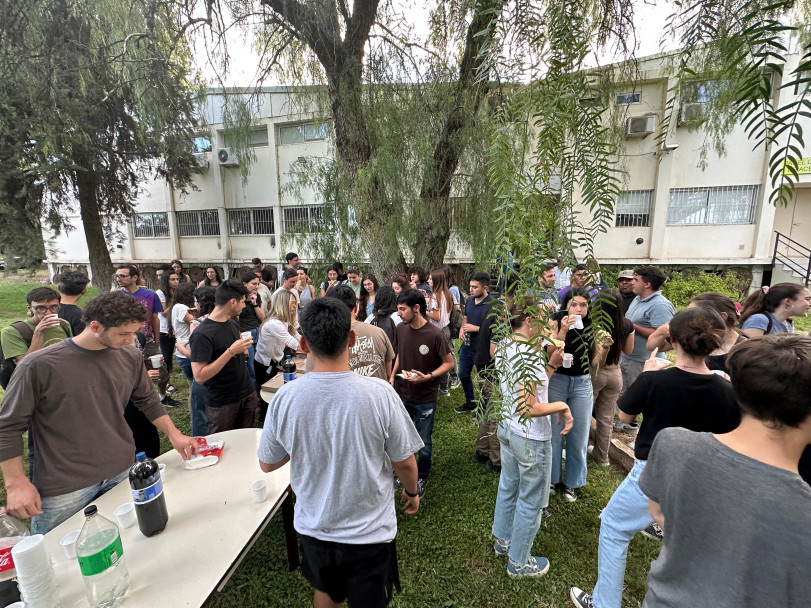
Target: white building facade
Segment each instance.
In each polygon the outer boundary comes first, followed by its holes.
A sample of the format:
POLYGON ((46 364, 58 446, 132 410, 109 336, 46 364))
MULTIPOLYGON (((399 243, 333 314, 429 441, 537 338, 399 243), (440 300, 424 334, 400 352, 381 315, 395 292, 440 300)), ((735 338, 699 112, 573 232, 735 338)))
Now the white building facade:
MULTIPOLYGON (((811 147, 800 164, 800 176, 793 200, 785 207, 776 208, 768 202, 772 189, 768 173, 769 149, 754 149, 739 125, 726 137, 726 156, 708 155, 706 169, 698 168, 698 152, 705 138, 704 131, 690 129, 689 118, 699 113, 707 99, 699 81, 690 99, 683 99, 674 107, 667 133, 661 136, 672 80, 664 66, 665 56, 654 56, 640 60, 639 80, 617 94, 616 103, 626 107, 626 141, 624 158, 618 159, 629 175, 616 207, 613 227, 596 238, 594 251, 601 263, 629 267, 643 264, 716 267, 752 267, 754 284, 759 285, 763 272, 771 270, 776 244, 780 257, 795 261, 799 268, 807 267, 811 240, 811 147)), ((212 91, 206 99, 205 112, 210 131, 196 139, 199 159, 208 169, 194 180, 198 189, 183 195, 161 182, 146 183, 131 223, 121 228, 128 238, 111 252, 114 262, 133 262, 145 268, 179 258, 187 268, 217 265, 228 273, 257 257, 270 264, 282 263, 281 235, 306 232, 308 226, 320 221, 320 199, 315 191, 289 189, 293 173, 311 158, 331 155, 330 126, 316 121, 314 113, 302 111, 299 94, 293 88, 264 88, 251 107, 256 123, 249 140, 255 159, 244 182, 223 128, 223 92, 212 91)), ((87 265, 88 255, 79 216, 70 219, 76 230, 51 242, 53 255, 47 260, 52 271, 87 265)), ((773 83, 778 108, 804 92, 773 83)), ((772 281, 798 280, 779 263, 774 267, 772 281)), ((788 76, 798 63, 799 54, 791 54, 783 72, 788 76)), ((460 252, 448 263, 473 263, 460 252)), ((806 132, 811 132, 811 121, 802 118, 806 132)))

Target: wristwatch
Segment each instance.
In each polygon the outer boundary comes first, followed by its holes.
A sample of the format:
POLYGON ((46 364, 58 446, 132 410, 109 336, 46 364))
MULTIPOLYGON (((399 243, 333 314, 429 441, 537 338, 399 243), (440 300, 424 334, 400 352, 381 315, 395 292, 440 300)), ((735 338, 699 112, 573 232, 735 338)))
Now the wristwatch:
POLYGON ((403 487, 403 490, 408 497, 412 498, 417 496, 418 494, 418 492, 412 493, 403 487))
POLYGON ((429 376, 432 381, 434 379, 434 375, 432 371, 430 373, 429 371, 429 376))

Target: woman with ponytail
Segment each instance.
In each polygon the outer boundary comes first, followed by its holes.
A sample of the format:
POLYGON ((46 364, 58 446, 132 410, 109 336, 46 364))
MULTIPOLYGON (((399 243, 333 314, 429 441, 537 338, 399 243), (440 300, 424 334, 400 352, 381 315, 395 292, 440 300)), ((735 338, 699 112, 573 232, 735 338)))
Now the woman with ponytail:
POLYGON ((750 338, 755 338, 765 335, 781 333, 793 333, 794 329, 792 318, 805 316, 811 306, 811 294, 808 289, 801 285, 790 283, 780 283, 770 287, 765 287, 752 295, 747 301, 746 306, 742 312, 740 321, 743 334, 750 338))
POLYGON ((725 328, 724 319, 714 310, 698 306, 680 311, 669 321, 670 339, 676 354, 675 364, 665 369, 656 357, 658 351, 654 350, 641 375, 620 398, 618 404, 620 421, 630 422, 642 413, 643 417, 635 444, 635 463, 628 475, 612 496, 601 515, 598 556, 598 579, 592 595, 574 586, 569 592, 575 606, 582 607, 594 605, 606 608, 621 608, 626 558, 631 539, 639 532, 646 531, 648 535, 661 535, 648 509, 648 499, 639 488, 639 480, 655 437, 663 428, 680 427, 697 432, 726 433, 736 428, 740 421, 740 412, 730 382, 712 372, 706 365, 707 356, 722 345, 725 328))

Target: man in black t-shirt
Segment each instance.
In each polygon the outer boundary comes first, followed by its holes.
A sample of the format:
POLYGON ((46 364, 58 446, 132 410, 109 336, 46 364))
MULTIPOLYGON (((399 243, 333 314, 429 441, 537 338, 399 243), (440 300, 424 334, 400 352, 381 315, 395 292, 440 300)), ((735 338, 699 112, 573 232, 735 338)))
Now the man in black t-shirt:
POLYGON ((253 426, 255 414, 259 404, 257 395, 249 376, 246 361, 252 338, 242 339, 237 323, 233 319, 243 309, 248 291, 242 283, 234 280, 225 280, 217 289, 215 296, 215 308, 209 316, 190 336, 191 363, 194 379, 208 390, 209 400, 206 406, 207 428, 209 434, 222 431, 253 426))
POLYGON ((85 323, 82 319, 82 310, 77 304, 78 300, 86 293, 86 287, 89 282, 88 276, 83 273, 76 271, 68 271, 61 274, 58 278, 58 290, 61 296, 60 301, 59 318, 67 320, 70 325, 74 336, 81 334, 85 327, 85 323))

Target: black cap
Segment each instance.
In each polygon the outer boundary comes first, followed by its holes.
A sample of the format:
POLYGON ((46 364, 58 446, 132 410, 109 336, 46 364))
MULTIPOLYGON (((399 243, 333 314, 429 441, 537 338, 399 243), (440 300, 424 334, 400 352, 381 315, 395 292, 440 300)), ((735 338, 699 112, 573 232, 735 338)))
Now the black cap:
POLYGON ((98 510, 96 506, 94 505, 90 505, 84 509, 84 516, 89 517, 96 514, 98 510))

